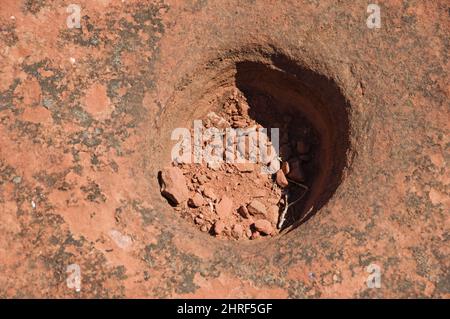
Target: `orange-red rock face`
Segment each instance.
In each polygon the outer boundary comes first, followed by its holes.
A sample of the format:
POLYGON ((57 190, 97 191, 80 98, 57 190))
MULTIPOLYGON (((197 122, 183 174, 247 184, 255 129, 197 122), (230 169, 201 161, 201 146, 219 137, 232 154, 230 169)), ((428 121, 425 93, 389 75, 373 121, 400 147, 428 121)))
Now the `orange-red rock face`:
POLYGON ((66 6, 64 2, 1 0, 0 19, 0 297, 142 297, 146 298, 177 297, 279 298, 332 297, 450 297, 449 276, 449 119, 448 100, 450 92, 446 46, 449 30, 447 1, 384 1, 381 6, 382 26, 377 30, 366 28, 366 6, 358 2, 337 3, 333 1, 200 1, 78 1, 82 11, 81 29, 68 29, 66 6), (170 128, 195 114, 195 104, 188 110, 184 99, 195 98, 197 89, 209 87, 202 74, 221 62, 240 58, 240 52, 255 53, 271 49, 308 69, 323 74, 336 83, 350 105, 351 140, 355 153, 333 198, 313 217, 281 238, 252 246, 221 242, 193 228, 173 212, 161 198, 156 173, 167 164, 171 145, 160 142, 170 139, 170 128), (381 289, 367 288, 368 266, 376 264, 381 268, 381 289), (79 266, 81 278, 80 291, 67 284, 74 264, 79 266))

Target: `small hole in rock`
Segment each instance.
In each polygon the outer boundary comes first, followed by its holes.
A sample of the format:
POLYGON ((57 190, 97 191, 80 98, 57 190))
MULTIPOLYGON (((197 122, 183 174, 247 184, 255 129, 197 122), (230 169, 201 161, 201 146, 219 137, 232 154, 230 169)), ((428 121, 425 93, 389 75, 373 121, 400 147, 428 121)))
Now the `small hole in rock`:
POLYGON ((219 73, 209 80, 218 84, 208 86, 196 102, 202 111, 200 117, 191 117, 190 139, 182 146, 192 154, 188 163, 178 160, 165 168, 158 175, 162 194, 172 205, 176 213, 203 232, 219 238, 239 240, 254 240, 273 237, 287 229, 293 229, 314 215, 331 197, 341 181, 343 170, 346 164, 349 141, 348 132, 347 104, 335 83, 329 79, 302 67, 282 56, 275 55, 270 57, 270 63, 243 61, 234 63, 232 75, 228 72, 219 73), (201 145, 202 162, 194 162, 196 153, 194 120, 201 120, 201 145), (278 137, 274 128, 278 129, 278 137))

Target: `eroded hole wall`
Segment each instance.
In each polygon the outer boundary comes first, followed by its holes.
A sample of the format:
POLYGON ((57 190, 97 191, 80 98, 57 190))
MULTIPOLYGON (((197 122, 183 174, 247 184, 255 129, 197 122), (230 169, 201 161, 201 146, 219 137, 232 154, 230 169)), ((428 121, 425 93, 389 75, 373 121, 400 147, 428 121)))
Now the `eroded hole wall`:
MULTIPOLYGON (((248 102, 250 109, 250 116, 265 127, 275 127, 271 124, 283 124, 278 117, 278 123, 269 123, 271 119, 258 118, 258 112, 251 113, 257 105, 258 96, 270 99, 269 107, 276 108, 278 113, 290 115, 292 122, 289 127, 310 127, 311 131, 308 142, 313 145, 313 159, 306 167, 310 188, 308 193, 301 202, 296 204, 291 210, 289 224, 293 229, 315 214, 329 199, 339 185, 346 162, 346 153, 348 146, 348 107, 344 98, 340 93, 337 86, 329 79, 288 63, 277 57, 273 64, 251 61, 242 61, 214 71, 209 69, 210 76, 196 82, 195 79, 174 97, 162 118, 166 117, 171 125, 164 125, 161 131, 166 132, 166 136, 161 136, 169 145, 173 145, 173 141, 168 140, 170 128, 181 126, 190 127, 194 119, 204 118, 212 110, 221 111, 214 102, 218 97, 233 89, 238 89, 248 102)), ((169 164, 170 149, 165 148, 165 164, 169 164)))

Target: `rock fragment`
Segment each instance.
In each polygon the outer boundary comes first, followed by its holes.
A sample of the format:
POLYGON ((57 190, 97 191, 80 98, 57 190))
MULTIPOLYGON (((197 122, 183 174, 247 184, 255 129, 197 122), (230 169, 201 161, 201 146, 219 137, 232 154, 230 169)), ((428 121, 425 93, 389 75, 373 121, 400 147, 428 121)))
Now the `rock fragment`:
POLYGON ((201 218, 203 217, 197 216, 194 220, 195 224, 200 225, 202 225, 204 222, 205 221, 201 218))
POLYGON ((246 127, 247 123, 244 119, 237 119, 233 121, 232 126, 234 128, 242 128, 246 127))
POLYGON ((232 233, 231 231, 232 236, 236 239, 238 239, 242 237, 244 231, 243 226, 239 224, 235 224, 232 229, 232 233))
POLYGON ((253 240, 257 239, 261 237, 261 235, 258 231, 254 231, 256 232, 253 232, 250 238, 252 240, 253 240))
POLYGON ((203 175, 201 175, 197 177, 197 180, 200 185, 201 185, 205 184, 208 180, 207 176, 203 175))
POLYGON ((263 219, 258 219, 254 224, 255 229, 260 233, 262 234, 269 235, 273 233, 274 229, 271 223, 267 220, 263 219))
POLYGON ((279 208, 277 205, 273 205, 269 207, 267 213, 267 219, 274 225, 276 225, 278 223, 279 215, 279 208))
POLYGON ((181 170, 177 167, 168 167, 163 169, 160 173, 161 190, 161 194, 168 199, 171 204, 178 205, 186 201, 189 196, 189 192, 187 187, 185 178, 181 170))
POLYGON ((265 189, 257 189, 256 191, 255 189, 254 196, 256 198, 262 198, 267 196, 267 193, 265 189))
POLYGON ((219 220, 215 222, 213 230, 215 235, 219 235, 224 231, 225 227, 225 225, 223 221, 219 220))
POLYGON ((251 163, 238 163, 234 164, 236 168, 237 168, 239 172, 246 173, 253 172, 255 167, 255 164, 251 163))
POLYGON ((201 194, 197 193, 196 193, 188 200, 188 204, 190 207, 197 208, 206 205, 206 202, 201 194))
POLYGON ((209 187, 205 187, 203 191, 203 194, 208 198, 212 200, 216 200, 217 198, 216 194, 215 194, 213 189, 209 187))
POLYGON ((241 115, 244 116, 248 115, 249 107, 249 105, 245 103, 239 102, 238 105, 238 110, 241 115))
POLYGON ((257 217, 263 218, 265 217, 267 212, 266 208, 264 204, 257 200, 253 200, 248 204, 247 208, 249 213, 254 216, 257 217))
POLYGON ((289 184, 283 171, 281 169, 277 171, 276 176, 276 183, 282 188, 284 188, 288 186, 288 184, 289 184))
POLYGON ((249 218, 250 216, 249 212, 246 206, 242 206, 238 209, 238 213, 244 218, 249 218))
POLYGON ((216 212, 220 219, 221 218, 226 218, 231 216, 232 212, 233 205, 233 201, 228 197, 225 194, 220 201, 216 206, 216 212))

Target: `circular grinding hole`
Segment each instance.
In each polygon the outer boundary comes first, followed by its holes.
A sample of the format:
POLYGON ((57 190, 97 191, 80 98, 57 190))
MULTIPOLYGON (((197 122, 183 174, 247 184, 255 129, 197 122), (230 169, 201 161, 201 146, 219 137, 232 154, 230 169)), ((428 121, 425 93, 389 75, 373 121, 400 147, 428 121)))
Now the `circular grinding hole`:
MULTIPOLYGON (((202 133, 213 126, 225 134, 221 143, 202 135, 202 154, 209 154, 213 147, 206 150, 209 145, 219 145, 214 155, 220 154, 221 160, 197 163, 172 163, 161 170, 158 176, 162 194, 174 208, 174 214, 179 215, 199 230, 217 238, 239 240, 259 240, 270 238, 300 225, 315 214, 331 197, 340 183, 347 161, 349 142, 348 106, 338 87, 332 80, 305 68, 281 55, 271 55, 265 59, 243 59, 209 67, 205 75, 194 78, 188 90, 183 89, 173 103, 173 108, 168 108, 161 118, 181 125, 170 128, 183 127, 189 128, 192 138, 189 142, 193 152, 195 139, 193 120, 202 120, 202 133), (279 149, 270 162, 258 155, 255 163, 249 163, 252 153, 249 144, 253 137, 235 138, 231 144, 232 154, 227 154, 227 136, 230 128, 248 130, 262 128, 268 129, 265 135, 256 135, 257 152, 273 150, 273 128, 279 128, 279 149), (263 175, 262 168, 273 168, 273 158, 277 158, 280 168, 263 175), (235 163, 239 155, 245 163, 235 163), (245 147, 239 152, 243 140, 245 147), (266 145, 267 149, 261 149, 261 144, 266 145), (188 118, 180 121, 180 115, 188 118)), ((170 146, 177 142, 171 141, 170 146)))

